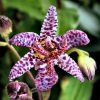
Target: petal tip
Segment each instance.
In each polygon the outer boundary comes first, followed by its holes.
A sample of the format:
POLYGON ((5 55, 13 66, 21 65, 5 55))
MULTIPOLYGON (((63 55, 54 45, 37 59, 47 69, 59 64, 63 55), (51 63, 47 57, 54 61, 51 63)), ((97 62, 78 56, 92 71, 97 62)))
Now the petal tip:
POLYGON ((82 76, 79 80, 83 83, 85 80, 82 76))
POLYGON ((53 9, 56 10, 56 7, 53 5, 52 4, 49 8, 49 9, 53 9))
POLYGON ((90 40, 85 32, 84 32, 80 30, 76 30, 72 29, 74 30, 70 30, 66 33, 68 34, 65 34, 65 36, 67 39, 68 45, 69 43, 69 48, 75 47, 78 46, 82 46, 87 45, 90 41, 90 40))
POLYGON ((10 82, 14 80, 13 79, 10 74, 8 78, 10 82))
POLYGON ((13 71, 11 71, 8 77, 9 81, 13 81, 15 78, 12 72, 13 71))
POLYGON ((82 45, 87 45, 90 41, 90 40, 85 32, 84 32, 80 30, 76 30, 76 33, 79 34, 80 34, 80 39, 82 43, 82 45))

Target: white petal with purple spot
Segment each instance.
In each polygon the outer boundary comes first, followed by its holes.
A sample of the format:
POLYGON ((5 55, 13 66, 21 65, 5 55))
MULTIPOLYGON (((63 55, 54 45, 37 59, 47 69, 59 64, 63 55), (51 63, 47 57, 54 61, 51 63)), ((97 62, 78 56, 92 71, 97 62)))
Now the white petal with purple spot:
POLYGON ((19 77, 29 70, 33 67, 34 67, 34 66, 36 62, 36 58, 33 58, 33 55, 34 53, 35 52, 31 51, 26 54, 25 55, 25 56, 20 59, 13 67, 10 72, 9 77, 9 79, 10 81, 18 77, 19 77))
POLYGON ((80 70, 78 66, 72 58, 70 58, 67 54, 63 54, 59 56, 58 59, 58 63, 60 68, 67 72, 75 77, 77 77, 82 83, 84 80, 84 78, 81 71, 80 70))
POLYGON ((71 30, 69 31, 64 34, 64 37, 66 37, 66 40, 68 45, 68 49, 74 47, 85 45, 87 45, 90 41, 87 35, 87 34, 80 30, 71 30))
POLYGON ((56 7, 52 6, 51 5, 46 16, 43 23, 41 30, 40 36, 45 35, 50 35, 48 36, 55 35, 56 31, 57 31, 58 23, 57 16, 56 7))
POLYGON ((36 86, 39 91, 46 91, 52 88, 57 82, 58 81, 58 75, 56 73, 54 68, 54 65, 53 62, 50 61, 41 65, 41 66, 44 66, 45 65, 45 67, 41 67, 41 68, 39 68, 39 70, 36 76, 36 78, 35 78, 35 84, 36 84, 36 86), (49 63, 50 62, 50 63, 49 63))
POLYGON ((9 40, 9 43, 12 44, 16 45, 17 46, 30 47, 33 45, 38 38, 38 34, 37 34, 33 32, 22 32, 24 33, 20 33, 14 36, 14 37, 9 40))

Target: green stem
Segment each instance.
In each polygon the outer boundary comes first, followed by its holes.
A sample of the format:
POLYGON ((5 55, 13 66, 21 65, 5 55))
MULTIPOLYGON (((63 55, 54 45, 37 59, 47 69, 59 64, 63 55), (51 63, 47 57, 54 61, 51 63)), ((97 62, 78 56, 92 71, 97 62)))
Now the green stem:
POLYGON ((12 45, 8 44, 7 46, 12 52, 16 57, 19 61, 20 59, 20 57, 18 53, 12 45))
POLYGON ((51 89, 45 92, 42 92, 43 100, 48 100, 50 96, 51 90, 51 89))
POLYGON ((8 43, 0 41, 0 46, 7 46, 8 44, 8 43))
POLYGON ((73 48, 67 51, 67 53, 68 55, 74 52, 78 52, 77 53, 79 56, 83 54, 85 54, 89 56, 89 53, 83 50, 75 48, 73 48))

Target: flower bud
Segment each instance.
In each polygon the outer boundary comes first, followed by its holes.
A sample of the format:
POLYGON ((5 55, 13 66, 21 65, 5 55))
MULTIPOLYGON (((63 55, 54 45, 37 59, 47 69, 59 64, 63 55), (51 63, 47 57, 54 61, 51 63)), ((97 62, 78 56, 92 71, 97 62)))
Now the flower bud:
POLYGON ((83 72, 84 73, 85 73, 89 80, 93 80, 95 75, 96 65, 96 64, 95 60, 87 55, 83 54, 84 55, 80 55, 78 59, 78 63, 80 67, 80 68, 83 72))
POLYGON ((7 87, 7 91, 9 96, 12 100, 33 100, 31 95, 30 94, 30 90, 27 84, 22 82, 14 81, 16 82, 10 82, 7 87))
POLYGON ((0 33, 3 37, 7 37, 12 31, 12 22, 8 17, 4 16, 0 16, 0 33))

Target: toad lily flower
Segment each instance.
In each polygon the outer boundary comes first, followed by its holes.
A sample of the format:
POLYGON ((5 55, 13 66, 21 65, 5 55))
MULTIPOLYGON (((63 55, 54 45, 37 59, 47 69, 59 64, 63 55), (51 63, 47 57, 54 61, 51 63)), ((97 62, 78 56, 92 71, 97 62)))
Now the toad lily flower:
POLYGON ((30 52, 29 52, 16 63, 11 70, 9 77, 9 79, 10 81, 18 77, 19 77, 32 68, 35 67, 35 69, 38 69, 38 72, 35 79, 37 89, 38 89, 41 91, 47 91, 47 90, 52 88, 53 84, 54 86, 58 80, 58 76, 56 72, 55 73, 54 65, 57 65, 62 69, 75 77, 77 77, 80 81, 84 82, 84 78, 78 66, 74 60, 68 56, 65 52, 69 49, 73 47, 79 46, 86 45, 89 43, 89 40, 86 34, 83 32, 79 30, 71 30, 67 32, 62 36, 57 36, 56 33, 58 25, 57 14, 56 9, 54 6, 50 6, 50 7, 46 16, 43 24, 41 29, 40 36, 37 34, 33 32, 24 32, 16 35, 12 38, 11 38, 9 42, 17 46, 21 46, 30 48, 30 52))

